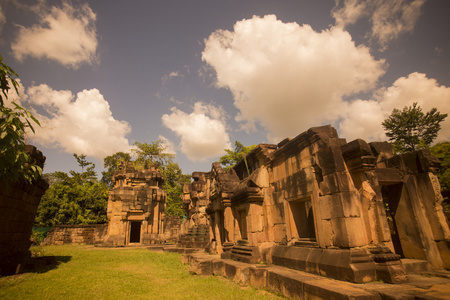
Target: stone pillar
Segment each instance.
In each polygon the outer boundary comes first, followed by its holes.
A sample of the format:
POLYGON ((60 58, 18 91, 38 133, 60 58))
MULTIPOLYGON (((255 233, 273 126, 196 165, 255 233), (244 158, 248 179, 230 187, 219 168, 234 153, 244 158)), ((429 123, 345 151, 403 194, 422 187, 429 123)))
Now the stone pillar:
POLYGON ((161 204, 157 201, 155 201, 155 204, 153 212, 153 220, 152 229, 152 233, 157 234, 158 234, 159 216, 159 204, 161 204))
POLYGON ((220 231, 221 218, 220 217, 220 211, 216 210, 215 213, 215 233, 217 248, 217 253, 220 254, 223 252, 222 247, 222 243, 220 231))
POLYGON ((425 209, 424 200, 419 196, 420 194, 417 190, 418 186, 417 179, 412 175, 406 175, 405 178, 406 188, 408 192, 411 204, 411 208, 414 214, 418 226, 417 227, 425 252, 427 259, 435 268, 439 269, 443 269, 443 262, 440 254, 436 244, 433 237, 434 237, 430 222, 427 217, 425 209))
POLYGON ((234 243, 235 242, 234 237, 234 219, 231 207, 231 203, 227 202, 226 203, 224 199, 225 208, 224 211, 224 225, 226 233, 224 242, 230 242, 234 243))

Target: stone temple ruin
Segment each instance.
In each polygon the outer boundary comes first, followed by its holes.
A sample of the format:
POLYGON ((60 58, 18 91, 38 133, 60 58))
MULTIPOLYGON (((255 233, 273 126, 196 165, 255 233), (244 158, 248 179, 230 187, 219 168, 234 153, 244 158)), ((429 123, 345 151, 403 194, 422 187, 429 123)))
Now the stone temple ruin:
POLYGON ((149 244, 159 240, 163 234, 163 221, 165 212, 166 196, 165 191, 161 188, 164 181, 159 170, 154 165, 150 169, 136 170, 133 166, 133 162, 124 162, 121 166, 119 172, 114 173, 113 180, 115 184, 109 194, 108 207, 107 206, 108 228, 107 234, 104 240, 105 245, 120 246, 132 244, 149 244))
POLYGON ((178 246, 185 247, 207 247, 208 251, 239 262, 272 264, 341 280, 359 283, 381 280, 388 283, 400 283, 407 280, 405 269, 407 265, 402 263, 401 258, 417 259, 437 269, 450 269, 450 230, 441 206, 443 200, 437 178, 434 174, 441 163, 425 149, 401 155, 394 155, 392 146, 385 142, 367 143, 360 139, 347 143, 345 139, 339 138, 335 129, 329 125, 310 129, 292 139, 285 139, 276 145, 260 144, 230 171, 226 171, 217 163, 213 163, 211 172, 194 172, 192 184, 185 185, 182 198, 188 219, 184 223, 178 246), (209 234, 209 243, 205 242, 209 234))
POLYGON ((446 282, 439 286, 447 291, 436 295, 433 289, 426 290, 408 281, 414 273, 450 269, 450 229, 443 210, 439 183, 435 174, 441 163, 425 149, 395 156, 391 144, 384 142, 367 143, 359 139, 350 142, 338 137, 336 130, 330 125, 312 128, 292 139, 286 139, 277 144, 260 144, 228 172, 216 161, 209 172, 193 172, 193 182, 185 185, 181 196, 186 217, 180 226, 180 218, 165 216, 166 193, 161 188, 164 180, 156 166, 146 170, 136 170, 131 163, 124 163, 113 178, 115 185, 110 192, 107 211, 109 221, 106 236, 101 236, 102 229, 90 228, 90 235, 85 228, 56 228, 54 243, 90 238, 109 246, 141 245, 158 244, 149 246, 149 250, 161 250, 183 253, 182 262, 190 264, 190 272, 194 274, 221 275, 240 283, 277 292, 289 298, 348 299, 413 299, 417 296, 447 298, 450 274, 444 274, 446 282), (354 284, 376 282, 372 285, 354 284), (386 285, 379 282, 399 284, 386 285))

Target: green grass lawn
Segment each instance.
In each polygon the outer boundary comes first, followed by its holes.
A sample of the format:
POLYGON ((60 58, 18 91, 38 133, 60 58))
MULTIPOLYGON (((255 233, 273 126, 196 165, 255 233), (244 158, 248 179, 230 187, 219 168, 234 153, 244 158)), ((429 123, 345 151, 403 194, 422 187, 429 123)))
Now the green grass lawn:
POLYGON ((235 283, 221 277, 211 276, 196 276, 188 273, 189 266, 180 264, 180 254, 151 252, 145 248, 98 248, 90 246, 51 246, 43 247, 43 254, 56 256, 61 263, 52 269, 42 270, 37 273, 29 273, 0 278, 0 299, 166 299, 278 299, 276 295, 249 287, 241 287, 235 283))

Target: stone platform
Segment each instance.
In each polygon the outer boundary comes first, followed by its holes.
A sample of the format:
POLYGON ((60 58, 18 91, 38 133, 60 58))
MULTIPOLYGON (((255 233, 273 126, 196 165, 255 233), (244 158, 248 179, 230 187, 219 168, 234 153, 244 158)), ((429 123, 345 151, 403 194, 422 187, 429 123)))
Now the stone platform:
POLYGON ((148 250, 166 251, 182 253, 182 262, 190 265, 190 273, 197 275, 209 275, 222 276, 245 286, 249 285, 255 288, 268 290, 282 295, 290 299, 411 299, 450 299, 450 272, 439 271, 439 274, 429 271, 425 273, 408 273, 409 282, 398 284, 389 284, 381 282, 375 282, 363 284, 358 284, 336 280, 321 276, 274 265, 256 264, 250 264, 221 258, 217 255, 210 255, 200 250, 177 248, 172 246, 166 247, 159 247, 149 247, 148 250))

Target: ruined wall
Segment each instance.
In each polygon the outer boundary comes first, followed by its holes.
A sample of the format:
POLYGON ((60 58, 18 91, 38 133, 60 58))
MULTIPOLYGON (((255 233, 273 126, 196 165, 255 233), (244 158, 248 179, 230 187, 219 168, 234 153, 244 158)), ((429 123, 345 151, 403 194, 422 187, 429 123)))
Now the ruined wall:
MULTIPOLYGON (((11 185, 10 192, 8 192, 4 183, 0 181, 0 274, 13 274, 21 271, 24 260, 29 257, 29 248, 31 244, 30 238, 35 217, 40 200, 42 196, 48 187, 48 185, 44 180, 40 179, 32 185, 22 182, 11 185)), ((33 146, 27 146, 26 152, 33 157, 37 164, 43 167, 45 160, 45 156, 33 146)))
MULTIPOLYGON (((422 259, 439 269, 450 267, 449 250, 450 231, 442 210, 442 198, 435 173, 440 163, 425 150, 395 156, 391 144, 384 142, 367 143, 359 139, 350 142, 338 137, 337 131, 329 125, 310 129, 291 139, 285 139, 276 145, 260 144, 230 171, 226 171, 217 163, 213 163, 211 171, 203 174, 202 179, 185 186, 183 200, 186 206, 195 211, 206 205, 212 242, 217 244, 214 251, 225 257, 248 262, 264 261, 353 282, 365 282, 380 279, 386 282, 401 282, 407 279, 400 261, 401 257, 422 259)), ((188 222, 194 222, 192 214, 188 214, 188 222)))
POLYGON ((58 225, 47 232, 47 236, 42 243, 44 245, 52 245, 75 244, 101 244, 107 232, 107 224, 91 224, 87 225, 58 225))

